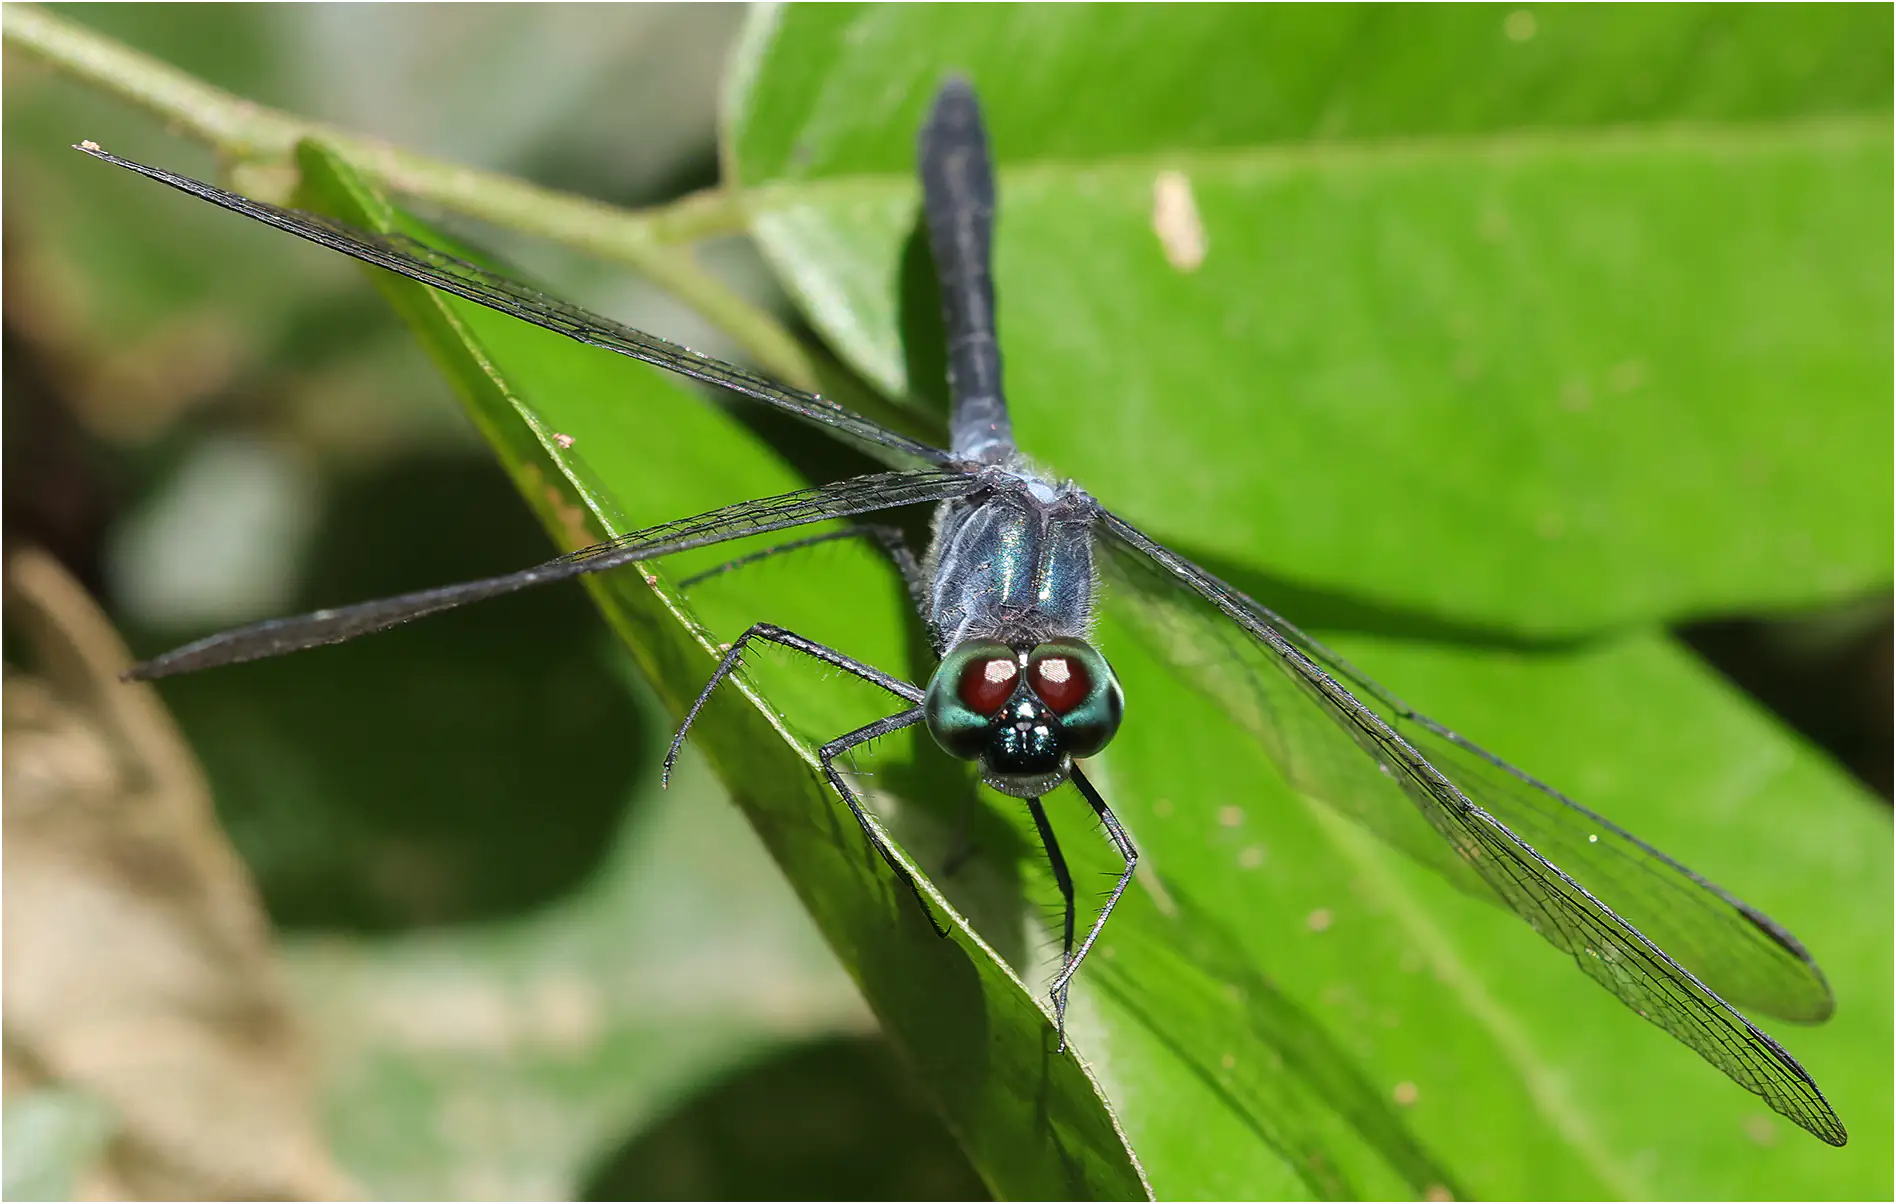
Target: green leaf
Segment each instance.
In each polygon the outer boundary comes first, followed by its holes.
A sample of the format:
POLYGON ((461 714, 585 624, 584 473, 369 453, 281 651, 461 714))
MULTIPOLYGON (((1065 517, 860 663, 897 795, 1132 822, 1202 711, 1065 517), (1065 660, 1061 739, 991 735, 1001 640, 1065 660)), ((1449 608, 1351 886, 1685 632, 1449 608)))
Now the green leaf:
POLYGON ((932 309, 915 232, 914 133, 943 73, 965 71, 981 90, 1001 171, 996 274, 1010 397, 1023 447, 1150 530, 1215 567, 1242 566, 1309 594, 1305 623, 1349 598, 1379 628, 1477 625, 1538 636, 1717 611, 1811 605, 1886 583, 1890 570, 1890 18, 1887 10, 1371 8, 1263 6, 1000 10, 974 22, 949 7, 791 7, 754 24, 733 87, 726 152, 767 253, 827 338, 872 381, 893 392, 937 396, 939 363, 913 357, 932 309), (1195 201, 1205 249, 1174 266, 1153 226, 1160 184, 1195 201))
MULTIPOLYGON (((940 405, 926 260, 915 239, 914 128, 945 71, 965 70, 982 91, 1002 169, 997 286, 1016 427, 1027 450, 1275 605, 1288 593, 1314 621, 1441 634, 1477 624, 1532 634, 1850 595, 1888 580, 1888 17, 1681 10, 1539 11, 1524 42, 1506 10, 1008 9, 978 23, 948 9, 782 9, 755 24, 732 87, 727 153, 767 252, 832 344, 881 387, 940 405), (1167 169, 1187 175, 1211 241, 1196 269, 1173 267, 1151 230, 1154 184, 1167 169)), ((1857 1137, 1842 1154, 1817 1145, 1580 977, 1511 917, 1461 896, 1285 790, 1247 737, 1110 622, 1103 636, 1133 707, 1106 774, 1154 873, 1114 916, 1073 1020, 1160 1195, 1733 1193, 1886 1191, 1888 1088, 1854 1072, 1883 1058, 1889 1038, 1863 1020, 1780 1037, 1809 1062, 1857 1137)), ((1345 649, 1400 692, 1763 905, 1802 934, 1866 1017, 1886 1006, 1888 860, 1846 851, 1883 847, 1887 823, 1850 784, 1658 637, 1635 633, 1609 644, 1537 655, 1394 642, 1345 649), (1804 859, 1785 856, 1785 826, 1808 841, 1804 859)))
MULTIPOLYGON (((1014 1196, 1140 1198, 1146 1191, 1100 1093, 1077 1058, 1054 1055, 1052 1025, 993 950, 959 923, 942 940, 813 770, 809 744, 795 740, 775 706, 829 736, 846 726, 813 727, 833 715, 854 714, 853 727, 890 709, 846 682, 813 681, 803 666, 762 664, 749 677, 765 685, 771 706, 750 689, 721 691, 701 717, 691 737, 726 782, 896 1044, 918 1070, 976 1168, 997 1193, 1014 1196)), ((568 547, 800 484, 773 454, 724 413, 699 402, 664 374, 379 273, 377 280, 454 383, 517 486, 559 541, 568 547)), ((673 715, 679 714, 709 676, 718 650, 709 630, 732 639, 760 610, 755 586, 705 590, 693 603, 709 629, 657 575, 626 571, 586 583, 673 715)), ((866 548, 839 547, 818 575, 768 575, 770 617, 898 668, 908 660, 900 585, 866 548)), ((396 218, 339 160, 310 145, 301 156, 307 186, 324 207, 360 225, 386 229, 396 218)), ((973 788, 964 775, 923 775, 903 798, 950 808, 973 788)), ((667 560, 667 573, 714 565, 743 548, 725 546, 667 560)), ((945 916, 947 900, 930 888, 931 908, 945 916)))
MULTIPOLYGON (((1795 1129, 1657 1029, 1642 1023, 1504 911, 1464 895, 1324 809, 1290 795, 1255 742, 1149 652, 1135 631, 1109 622, 1101 637, 1136 707, 1108 755, 1110 793, 1163 886, 1145 902, 1178 917, 1170 935, 1144 933, 1145 912, 1117 913, 1104 943, 1118 951, 1091 972, 1103 1007, 1187 1043, 1182 1059, 1222 1084, 1319 1079, 1318 1100, 1347 1115, 1359 1086, 1300 1066, 1314 1045, 1298 1028, 1314 1025, 1357 1079, 1395 1103, 1412 1137, 1476 1197, 1849 1195, 1888 1187, 1890 1097, 1885 1073, 1891 890, 1887 812, 1666 639, 1643 635, 1563 653, 1531 654, 1357 637, 1340 649, 1413 702, 1616 819, 1790 925, 1825 966, 1840 1001, 1837 1018, 1811 1030, 1762 1021, 1811 1071, 1851 1130, 1851 1145, 1834 1151, 1795 1129), (1164 1011, 1182 959, 1223 978, 1253 1010, 1254 1040, 1218 1046, 1187 1013, 1164 1011)), ((1246 1194, 1202 1159, 1204 1116, 1107 1073, 1108 1089, 1160 1195, 1246 1194)))

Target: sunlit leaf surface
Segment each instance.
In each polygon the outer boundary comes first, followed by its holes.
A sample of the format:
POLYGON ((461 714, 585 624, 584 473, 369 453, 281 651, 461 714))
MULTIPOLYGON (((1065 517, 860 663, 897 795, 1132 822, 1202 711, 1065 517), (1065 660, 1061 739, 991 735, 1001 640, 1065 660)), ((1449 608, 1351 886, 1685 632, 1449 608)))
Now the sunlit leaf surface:
POLYGON ((1890 73, 1888 12, 1680 8, 1519 10, 1253 7, 1012 9, 972 22, 950 8, 791 7, 749 42, 729 151, 766 249, 834 345, 884 387, 937 396, 939 369, 916 358, 915 330, 933 303, 915 272, 913 130, 943 72, 967 72, 983 95, 1000 167, 999 318, 1018 433, 1028 450, 1184 550, 1408 620, 1552 634, 1737 607, 1788 606, 1844 597, 1889 579, 1890 73))

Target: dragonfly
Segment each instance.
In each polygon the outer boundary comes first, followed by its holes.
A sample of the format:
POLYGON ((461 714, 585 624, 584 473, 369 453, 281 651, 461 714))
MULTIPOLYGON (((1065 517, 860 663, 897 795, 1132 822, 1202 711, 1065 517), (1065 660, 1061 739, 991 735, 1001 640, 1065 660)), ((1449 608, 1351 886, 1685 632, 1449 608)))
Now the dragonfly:
POLYGON ((853 522, 728 564, 871 530, 903 577, 939 662, 921 686, 788 629, 758 621, 730 645, 682 721, 664 763, 666 776, 706 703, 756 644, 774 644, 880 688, 900 704, 896 712, 830 740, 817 751, 820 773, 926 911, 927 903, 841 769, 854 751, 885 735, 920 725, 951 756, 975 764, 985 784, 1026 807, 1064 902, 1061 966, 1047 990, 1061 1047, 1070 985, 1133 879, 1139 851, 1082 764, 1108 746, 1123 720, 1126 694, 1093 637, 1101 582, 1111 583, 1177 670, 1232 710, 1295 789, 1339 809, 1466 889, 1509 908, 1600 985, 1786 1117, 1829 1144, 1843 1146, 1847 1132, 1809 1073, 1733 1004, 1808 1023, 1828 1018, 1835 1000, 1811 954, 1783 925, 1644 841, 1409 706, 1291 622, 1132 524, 1078 485, 1038 470, 1015 444, 1004 394, 991 261, 996 215, 995 172, 979 101, 968 82, 953 76, 941 85, 917 137, 923 220, 939 286, 951 402, 947 448, 915 440, 836 404, 603 317, 407 236, 373 234, 319 215, 282 208, 82 144, 85 153, 343 254, 577 340, 719 387, 813 424, 879 457, 889 469, 746 502, 631 532, 518 572, 241 626, 138 663, 126 676, 149 680, 341 642, 476 601, 748 537, 932 504, 932 542, 918 557, 896 528, 853 522), (1067 783, 1085 799, 1124 865, 1090 927, 1078 933, 1072 877, 1041 800, 1067 783))

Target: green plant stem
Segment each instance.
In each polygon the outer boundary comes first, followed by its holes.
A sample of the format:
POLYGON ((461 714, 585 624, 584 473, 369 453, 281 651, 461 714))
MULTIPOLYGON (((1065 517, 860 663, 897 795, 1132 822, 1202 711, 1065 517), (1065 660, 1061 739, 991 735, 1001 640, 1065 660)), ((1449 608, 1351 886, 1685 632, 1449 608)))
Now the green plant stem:
POLYGON ((2 32, 7 43, 82 81, 133 102, 238 163, 290 164, 299 140, 322 140, 387 188, 492 223, 547 238, 601 258, 624 264, 666 289, 732 336, 767 374, 799 388, 815 390, 819 372, 810 354, 782 325, 704 271, 686 245, 696 240, 743 232, 744 216, 738 199, 722 188, 699 193, 663 207, 634 212, 494 173, 453 165, 335 127, 271 109, 224 91, 76 23, 27 4, 6 5, 2 32))

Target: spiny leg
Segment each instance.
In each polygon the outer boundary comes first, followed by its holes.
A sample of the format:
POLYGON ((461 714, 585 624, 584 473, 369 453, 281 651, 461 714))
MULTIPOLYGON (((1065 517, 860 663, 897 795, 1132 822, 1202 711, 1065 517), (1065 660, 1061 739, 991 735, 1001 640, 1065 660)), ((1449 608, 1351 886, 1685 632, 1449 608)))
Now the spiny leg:
MULTIPOLYGON (((855 523, 838 529, 786 542, 745 555, 688 577, 677 583, 682 591, 709 579, 745 567, 781 554, 825 543, 867 536, 875 540, 883 549, 900 573, 918 615, 927 623, 929 598, 927 578, 919 561, 910 548, 901 528, 885 524, 855 523)), ((950 850, 942 864, 941 871, 944 878, 955 876, 976 850, 969 828, 972 800, 970 796, 962 801, 950 850)))
MULTIPOLYGON (((1026 802, 1040 835, 1045 853, 1064 901, 1063 971, 1074 961, 1075 909, 1074 890, 1069 870, 1039 798, 1029 798, 1026 802)), ((1066 987, 1060 986, 1053 991, 1052 998, 1055 1010, 1056 1027, 1060 1035, 1060 1044, 1064 1047, 1064 1014, 1067 998, 1066 987)))
POLYGON ((661 781, 666 783, 690 729, 717 686, 740 667, 744 647, 754 640, 763 640, 776 643, 850 673, 883 689, 912 704, 920 704, 926 695, 918 687, 821 644, 769 623, 757 623, 745 631, 729 648, 689 710, 672 741, 664 762, 661 781))
POLYGON ((835 759, 855 747, 922 721, 924 710, 918 706, 908 711, 879 720, 829 742, 818 751, 818 758, 826 778, 848 806, 873 846, 898 877, 907 884, 918 905, 939 937, 946 937, 950 930, 938 921, 915 879, 896 858, 888 842, 878 831, 867 811, 835 765, 835 759))
POLYGON ((784 542, 734 559, 688 577, 679 582, 679 589, 688 589, 704 581, 785 553, 839 540, 869 537, 880 545, 898 570, 918 612, 925 613, 927 601, 927 581, 920 562, 908 545, 905 534, 900 528, 888 524, 855 523, 838 529, 784 542))
MULTIPOLYGON (((1101 820, 1110 838, 1126 864, 1100 913, 1088 933, 1053 984, 1052 991, 1058 1003, 1063 1001, 1071 980, 1092 947, 1131 879, 1138 859, 1138 854, 1123 827, 1091 783, 1076 766, 1070 778, 1101 820)), ((1064 1033, 1062 1028, 1060 1045, 1064 1047, 1064 1033)))
POLYGON ((823 645, 770 623, 755 623, 733 643, 694 702, 673 739, 664 762, 661 780, 666 785, 688 732, 716 687, 740 666, 744 647, 754 639, 774 642, 842 670, 878 686, 914 705, 909 710, 864 726, 824 745, 817 755, 826 778, 848 806, 872 844, 895 873, 907 884, 938 936, 946 936, 948 931, 938 922, 915 880, 895 857, 861 803, 833 763, 836 757, 858 746, 921 721, 924 692, 914 685, 823 645))

